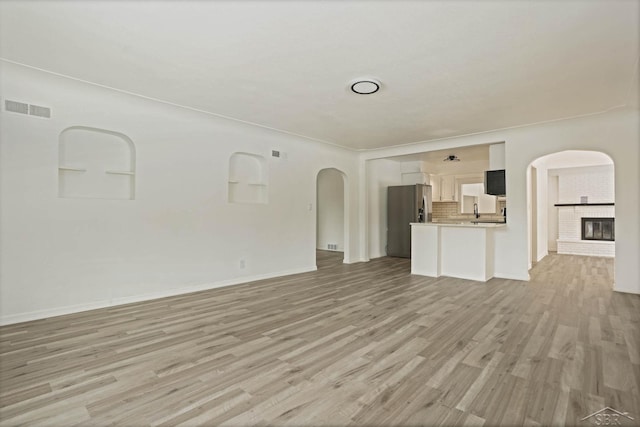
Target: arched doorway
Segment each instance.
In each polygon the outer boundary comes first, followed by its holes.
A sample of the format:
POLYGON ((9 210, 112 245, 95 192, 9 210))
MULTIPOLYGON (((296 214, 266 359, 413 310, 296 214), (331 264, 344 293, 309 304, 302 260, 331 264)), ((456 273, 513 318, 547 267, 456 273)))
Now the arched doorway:
POLYGON ((588 256, 615 258, 615 184, 614 161, 605 153, 593 151, 571 150, 548 154, 531 161, 527 171, 527 202, 529 265, 530 269, 549 254, 588 256))
POLYGON ((348 201, 346 197, 347 179, 343 172, 334 168, 329 168, 318 171, 316 183, 316 204, 317 208, 316 215, 316 263, 318 267, 336 262, 342 263, 347 259, 348 247, 348 201))

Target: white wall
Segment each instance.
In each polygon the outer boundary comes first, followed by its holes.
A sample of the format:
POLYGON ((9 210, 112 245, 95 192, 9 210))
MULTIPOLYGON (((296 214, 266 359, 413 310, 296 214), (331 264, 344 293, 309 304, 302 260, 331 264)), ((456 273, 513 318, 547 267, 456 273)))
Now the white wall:
POLYGON ((537 189, 537 207, 536 205, 538 221, 536 238, 537 240, 537 249, 536 260, 538 262, 548 255, 548 214, 548 176, 546 167, 543 165, 539 165, 537 176, 538 181, 536 189, 537 189))
POLYGON ((493 144, 489 146, 489 170, 496 170, 505 169, 505 143, 499 143, 497 144, 493 144))
MULTIPOLYGON (((1 98, 34 103, 52 108, 52 119, 35 118, 2 111, 0 141, 0 210, 0 322, 8 323, 131 301, 186 292, 265 277, 315 269, 316 215, 316 175, 322 168, 336 168, 347 174, 348 200, 358 201, 358 162, 353 152, 297 137, 137 97, 12 64, 0 62, 1 98), (136 144, 136 200, 65 199, 57 197, 58 138, 62 130, 79 124, 124 133, 136 144), (268 204, 231 204, 227 202, 229 157, 238 150, 266 157, 268 204), (287 154, 287 159, 270 157, 272 148, 287 154)), ((358 203, 348 203, 346 262, 358 260, 358 203)))
POLYGON ((535 244, 531 246, 536 249, 532 259, 538 262, 548 255, 548 175, 548 171, 544 159, 538 159, 531 164, 536 168, 536 181, 533 189, 535 192, 535 208, 535 216, 536 224, 531 228, 534 232, 531 239, 535 239, 535 244))
POLYGON ((534 202, 533 198, 534 192, 534 188, 538 182, 534 179, 535 175, 535 169, 529 166, 526 173, 526 195, 527 207, 526 211, 527 217, 527 240, 528 244, 527 259, 527 268, 531 270, 532 266, 533 254, 537 241, 534 240, 535 233, 535 229, 537 226, 537 219, 535 215, 534 202))
POLYGON ((368 248, 369 258, 378 258, 386 255, 387 233, 387 186, 401 185, 401 171, 404 163, 383 159, 378 159, 366 162, 368 202, 367 208, 368 228, 368 248))
MULTIPOLYGON (((545 155, 565 150, 583 150, 602 151, 611 157, 615 165, 616 237, 615 290, 627 292, 640 293, 640 265, 637 261, 640 257, 640 225, 636 216, 640 209, 640 170, 637 165, 640 158, 640 115, 636 109, 620 109, 607 113, 485 133, 365 152, 361 154, 361 164, 371 159, 465 146, 505 141, 505 157, 508 222, 506 227, 496 231, 496 277, 528 279, 527 264, 528 243, 527 234, 527 188, 526 175, 529 164, 534 160, 545 155)), ((361 213, 362 222, 367 220, 361 213)))
POLYGON ((329 244, 336 244, 338 251, 344 251, 344 181, 341 173, 334 169, 324 169, 318 174, 317 185, 317 248, 327 250, 329 244))
POLYGON ((588 196, 588 203, 609 203, 614 202, 615 198, 614 181, 614 165, 608 166, 598 166, 574 168, 558 169, 553 170, 552 173, 558 176, 559 181, 558 194, 559 203, 580 203, 580 196, 588 196))
POLYGON ((549 251, 557 251, 558 227, 558 211, 554 204, 558 203, 558 177, 550 174, 548 174, 547 201, 547 224, 548 226, 547 243, 549 251))

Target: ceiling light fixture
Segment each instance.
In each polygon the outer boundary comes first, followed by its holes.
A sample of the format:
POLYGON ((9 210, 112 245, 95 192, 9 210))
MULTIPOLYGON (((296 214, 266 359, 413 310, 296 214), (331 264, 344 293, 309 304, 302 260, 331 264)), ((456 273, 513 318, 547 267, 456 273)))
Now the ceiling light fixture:
POLYGON ((359 79, 353 82, 350 87, 351 91, 357 94, 365 95, 372 94, 378 92, 381 86, 380 82, 376 80, 367 78, 368 79, 359 79))
POLYGON ((449 155, 443 159, 443 161, 447 161, 451 162, 456 161, 456 162, 461 160, 455 155, 449 155))

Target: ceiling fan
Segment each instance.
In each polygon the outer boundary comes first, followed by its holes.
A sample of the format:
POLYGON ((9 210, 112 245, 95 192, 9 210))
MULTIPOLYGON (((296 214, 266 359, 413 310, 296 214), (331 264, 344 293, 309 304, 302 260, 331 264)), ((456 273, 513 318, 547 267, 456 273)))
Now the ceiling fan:
POLYGON ((449 155, 443 159, 443 161, 447 161, 451 162, 455 161, 456 162, 461 160, 455 155, 449 155))

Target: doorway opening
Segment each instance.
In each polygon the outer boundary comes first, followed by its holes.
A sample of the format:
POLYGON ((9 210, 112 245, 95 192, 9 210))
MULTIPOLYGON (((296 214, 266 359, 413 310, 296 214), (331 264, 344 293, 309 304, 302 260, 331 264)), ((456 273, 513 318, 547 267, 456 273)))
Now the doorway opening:
POLYGON ((527 168, 527 198, 529 270, 548 255, 569 255, 575 258, 585 256, 607 258, 613 263, 615 259, 615 232, 614 228, 615 208, 615 185, 614 162, 607 154, 591 151, 570 150, 548 154, 536 159, 527 168), (593 219, 609 220, 611 229, 606 239, 593 239, 593 223, 601 224, 593 219), (592 227, 585 232, 584 227, 592 227))
POLYGON ((348 201, 345 197, 347 193, 346 189, 347 181, 346 175, 340 170, 333 168, 327 168, 318 172, 316 184, 316 264, 318 268, 339 263, 344 263, 347 258, 348 250, 348 241, 346 237, 348 233, 348 201))

